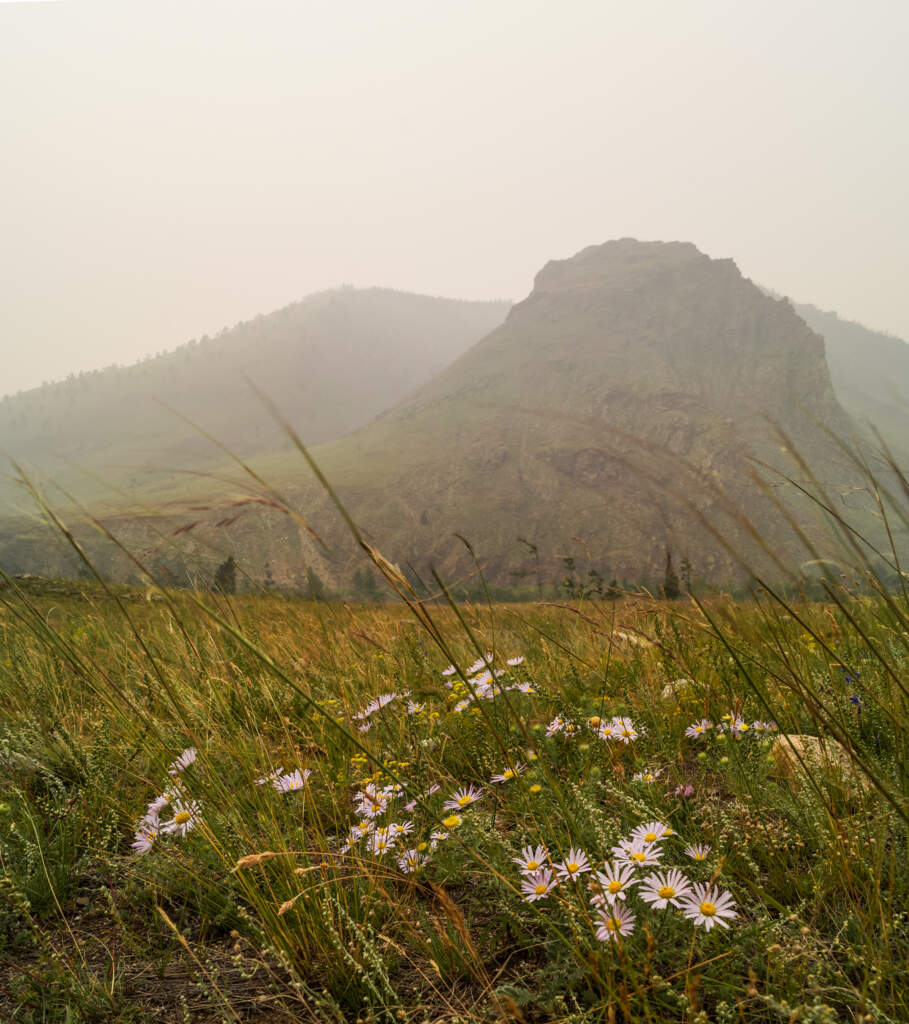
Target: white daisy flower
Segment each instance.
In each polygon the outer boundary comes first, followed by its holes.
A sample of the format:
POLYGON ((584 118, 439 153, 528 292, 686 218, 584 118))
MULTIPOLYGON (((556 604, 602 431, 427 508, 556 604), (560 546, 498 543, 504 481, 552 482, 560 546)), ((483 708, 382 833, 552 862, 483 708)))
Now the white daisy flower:
POLYGON ((646 877, 641 883, 638 893, 643 900, 657 909, 664 909, 671 904, 674 908, 680 906, 680 901, 691 893, 691 882, 680 870, 672 869, 665 872, 656 872, 646 877))
POLYGON ((524 656, 515 656, 517 657, 510 658, 506 660, 506 664, 512 667, 516 667, 522 664, 525 660, 524 656))
POLYGON ((615 740, 618 738, 617 731, 614 721, 612 720, 608 722, 601 722, 597 729, 597 734, 599 738, 605 741, 615 740))
POLYGON ((565 730, 566 723, 563 717, 557 715, 550 723, 546 730, 545 736, 550 737, 565 730))
POLYGON ((634 930, 635 916, 625 905, 614 904, 607 909, 601 910, 598 915, 599 925, 596 930, 596 938, 601 941, 617 941, 619 937, 631 934, 634 930))
POLYGON ((369 851, 374 856, 381 856, 393 849, 395 845, 395 839, 387 835, 382 835, 377 832, 370 836, 369 843, 369 851))
POLYGON ((174 816, 171 820, 162 826, 161 831, 183 837, 199 823, 200 819, 199 814, 200 808, 198 802, 191 801, 187 803, 176 803, 173 807, 174 816))
POLYGON ((455 665, 448 665, 443 671, 442 669, 441 675, 444 677, 449 677, 454 675, 457 673, 457 669, 455 665))
POLYGON ((564 861, 554 864, 559 879, 570 880, 575 880, 582 874, 591 870, 591 866, 585 852, 579 849, 571 847, 564 861))
POLYGON ((517 691, 526 694, 533 694, 537 692, 529 681, 525 681, 516 684, 508 688, 513 691, 517 691))
POLYGON ((483 791, 472 784, 470 786, 461 789, 455 792, 451 798, 443 804, 443 809, 448 810, 461 810, 482 799, 483 795, 483 791))
POLYGON ((520 870, 522 874, 530 874, 534 873, 549 863, 549 853, 543 845, 539 845, 535 847, 531 846, 524 846, 521 851, 521 856, 513 859, 515 863, 519 865, 520 870))
POLYGON ((407 821, 400 823, 391 823, 388 827, 389 834, 396 838, 396 839, 409 834, 412 832, 414 827, 412 821, 407 821))
POLYGON ((171 804, 173 798, 170 793, 165 792, 153 800, 148 804, 145 816, 143 820, 152 823, 156 823, 162 811, 171 804))
POLYGON ((544 868, 525 876, 520 883, 524 901, 532 902, 546 897, 552 889, 556 887, 557 883, 551 870, 544 868))
POLYGON ((685 848, 684 853, 695 861, 705 861, 711 850, 711 846, 707 844, 691 844, 685 848))
POLYGON ((658 842, 675 833, 670 827, 659 821, 652 821, 638 826, 632 831, 631 836, 632 841, 639 840, 645 843, 649 844, 658 842))
POLYGON ((629 744, 638 738, 641 733, 636 728, 630 718, 617 717, 612 722, 615 732, 615 738, 622 743, 629 744))
POLYGON ((197 757, 197 750, 193 746, 183 751, 175 761, 169 766, 168 771, 170 775, 176 775, 182 771, 195 761, 197 757))
POLYGON ((492 776, 490 781, 493 783, 503 784, 512 780, 520 775, 527 766, 519 762, 513 767, 506 768, 503 773, 492 776))
POLYGON ((415 873, 432 858, 427 854, 419 851, 415 849, 407 849, 398 860, 398 866, 403 873, 415 873))
POLYGON ((409 701, 408 700, 406 708, 409 715, 415 715, 425 711, 426 704, 409 701))
POLYGON ((283 767, 279 767, 279 768, 267 774, 260 777, 255 780, 255 785, 260 786, 273 783, 283 772, 283 767))
POLYGON ((148 824, 136 831, 135 836, 135 840, 131 845, 132 850, 137 854, 143 854, 149 851, 158 837, 159 833, 158 827, 148 824))
POLYGON ((647 843, 641 840, 621 840, 618 846, 612 848, 612 852, 618 861, 633 864, 638 867, 649 866, 660 862, 662 854, 656 843, 647 843))
POLYGON ((368 834, 372 826, 370 822, 363 822, 351 828, 348 835, 347 842, 341 846, 341 852, 346 853, 356 846, 363 837, 368 834), (367 826, 365 830, 362 826, 367 826))
POLYGON ((713 723, 705 718, 692 724, 686 728, 685 735, 691 738, 699 738, 713 727, 713 723))
POLYGON ((658 777, 662 774, 662 770, 650 770, 652 771, 647 771, 635 773, 632 778, 635 781, 649 783, 654 783, 658 777))
POLYGON ((728 921, 737 917, 734 901, 728 891, 718 889, 709 884, 695 883, 692 892, 686 895, 679 905, 685 917, 691 919, 697 927, 702 924, 707 932, 716 924, 728 929, 728 921))
POLYGON ((467 698, 460 701, 455 704, 453 710, 456 712, 461 712, 465 710, 469 707, 471 703, 471 699, 467 698))
POLYGON ((450 835, 449 831, 442 830, 438 830, 431 833, 429 847, 434 850, 438 845, 440 843, 448 839, 450 835))
POLYGON ((611 904, 618 900, 625 900, 628 890, 637 883, 634 874, 635 869, 633 864, 628 862, 615 862, 611 864, 607 863, 604 871, 596 871, 593 876, 593 882, 594 892, 590 899, 591 904, 595 906, 602 906, 607 903, 611 904))
POLYGON ((493 659, 493 655, 491 652, 487 652, 485 658, 479 659, 466 669, 466 674, 469 676, 487 668, 489 663, 491 663, 493 659))
POLYGON ((292 792, 303 788, 312 773, 310 769, 304 769, 302 773, 298 770, 294 770, 293 772, 280 776, 273 781, 272 785, 278 792, 285 793, 292 792))
POLYGON ((373 819, 381 816, 388 808, 389 802, 386 797, 377 794, 373 796, 361 798, 355 808, 355 812, 358 816, 373 819))
POLYGON ((367 719, 377 711, 382 709, 392 702, 400 697, 408 697, 409 691, 402 694, 395 692, 381 694, 369 702, 363 710, 354 714, 353 719, 361 721, 367 719))
POLYGON ((749 730, 750 726, 745 720, 738 716, 735 716, 722 727, 722 730, 731 734, 733 738, 737 740, 749 730))

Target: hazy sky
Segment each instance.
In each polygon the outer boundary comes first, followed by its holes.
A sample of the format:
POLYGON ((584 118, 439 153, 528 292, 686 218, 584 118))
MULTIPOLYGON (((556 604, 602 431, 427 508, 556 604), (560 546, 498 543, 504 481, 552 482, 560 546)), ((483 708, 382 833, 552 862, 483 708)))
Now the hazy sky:
POLYGON ((691 240, 712 256, 733 257, 745 275, 787 294, 909 338, 909 2, 887 2, 718 2, 431 0, 354 2, 157 0, 153 3, 0 2, 0 394, 112 362, 128 362, 343 282, 465 297, 524 297, 542 263, 614 237, 691 240))

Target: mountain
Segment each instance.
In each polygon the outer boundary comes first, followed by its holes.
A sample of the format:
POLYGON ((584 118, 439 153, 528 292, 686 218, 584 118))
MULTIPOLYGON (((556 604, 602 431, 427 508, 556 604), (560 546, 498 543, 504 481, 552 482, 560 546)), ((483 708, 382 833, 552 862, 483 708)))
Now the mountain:
MULTIPOLYGON (((489 578, 500 583, 556 579, 568 556, 606 577, 660 583, 668 550, 690 563, 695 576, 722 583, 743 577, 735 551, 765 567, 770 565, 732 509, 745 509, 772 550, 787 562, 805 556, 776 504, 752 480, 757 459, 790 473, 795 468, 779 429, 791 438, 838 504, 854 497, 855 475, 825 430, 847 438, 856 428, 834 395, 821 341, 787 303, 764 294, 727 259, 710 259, 689 243, 619 240, 585 249, 570 259, 550 262, 538 273, 530 296, 513 307, 502 324, 387 412, 348 436, 315 448, 314 456, 358 522, 385 555, 425 577, 432 565, 450 579, 470 571, 474 561, 459 535, 471 543, 489 578), (733 552, 720 545, 710 527, 722 532, 733 552)), ((346 587, 362 562, 322 489, 301 469, 295 481, 285 477, 282 486, 325 544, 323 548, 298 521, 273 508, 252 504, 240 491, 214 509, 114 518, 107 524, 148 563, 164 565, 171 578, 210 571, 229 552, 253 578, 296 587, 312 571, 331 585, 346 587)), ((822 539, 790 485, 761 470, 811 535, 822 539)), ((122 577, 130 568, 116 551, 96 549, 106 571, 122 577)))
MULTIPOLYGON (((309 445, 336 438, 364 424, 431 377, 505 318, 508 302, 469 302, 377 289, 343 288, 314 295, 287 307, 135 365, 88 373, 0 400, 0 450, 88 500, 106 495, 110 484, 136 498, 180 495, 189 474, 216 468, 224 459, 215 446, 158 402, 167 403, 242 457, 287 450, 286 437, 247 384, 247 377, 282 409, 290 410, 295 427, 309 445), (80 469, 96 474, 97 482, 80 469)), ((4 471, 0 468, 0 506, 19 500, 4 471)))
POLYGON ((871 330, 860 324, 842 319, 835 313, 821 310, 812 305, 794 304, 795 311, 813 330, 824 337, 828 364, 835 391, 842 405, 861 424, 873 424, 892 451, 904 459, 909 455, 909 344, 897 337, 871 330))

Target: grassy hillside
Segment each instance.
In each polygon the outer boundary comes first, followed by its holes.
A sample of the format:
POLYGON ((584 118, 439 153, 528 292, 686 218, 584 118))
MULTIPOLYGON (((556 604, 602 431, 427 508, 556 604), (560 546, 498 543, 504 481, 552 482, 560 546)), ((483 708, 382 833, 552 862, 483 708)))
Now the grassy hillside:
MULTIPOLYGON (((285 411, 308 444, 319 444, 357 428, 421 384, 503 320, 507 303, 465 302, 377 289, 357 290, 346 288, 315 295, 278 311, 140 363, 72 377, 64 381, 0 400, 0 451, 40 470, 45 477, 88 500, 109 494, 105 484, 121 488, 134 498, 146 495, 165 502, 170 491, 181 493, 187 473, 209 471, 224 461, 220 452, 178 417, 160 405, 161 401, 195 422, 239 455, 275 454, 287 449, 286 438, 248 386, 247 377, 285 411), (97 482, 79 468, 97 475, 97 482)), ((0 504, 17 500, 4 472, 0 474, 0 504)))

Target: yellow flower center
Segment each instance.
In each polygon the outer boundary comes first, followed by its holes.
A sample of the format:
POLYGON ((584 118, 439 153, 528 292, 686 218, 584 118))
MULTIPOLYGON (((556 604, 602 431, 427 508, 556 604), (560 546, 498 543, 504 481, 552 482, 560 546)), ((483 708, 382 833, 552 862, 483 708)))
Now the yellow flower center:
POLYGON ((461 823, 461 819, 457 814, 453 814, 443 819, 443 823, 446 827, 451 828, 457 827, 461 823))
POLYGON ((543 883, 539 883, 535 888, 534 892, 538 895, 543 895, 546 891, 546 885, 543 883))
POLYGON ((542 786, 539 784, 535 784, 530 787, 530 793, 535 794, 541 792, 542 786))
POLYGON ((647 832, 644 836, 645 841, 650 842, 655 842, 658 838, 657 834, 653 832, 647 832))
POLYGON ((608 885, 608 891, 613 894, 617 893, 621 891, 622 885, 621 881, 615 880, 611 880, 608 885))
POLYGON ((705 858, 705 854, 701 853, 696 853, 693 858, 697 861, 703 861, 705 858))
POLYGON ((742 723, 739 727, 740 731, 745 731, 749 729, 749 727, 747 723, 742 723))
POLYGON ((643 862, 646 858, 646 854, 642 852, 636 852, 631 854, 631 859, 632 859, 638 862, 643 862))
POLYGON ((579 863, 572 861, 566 865, 568 872, 573 874, 579 870, 579 863))
POLYGON ((473 799, 470 795, 465 794, 458 799, 458 806, 463 807, 469 805, 473 799))
POLYGON ((675 896, 676 889, 668 885, 663 885, 658 891, 658 896, 662 899, 670 899, 675 896))
POLYGON ((180 811, 175 815, 174 819, 175 823, 179 825, 185 823, 190 820, 191 814, 187 811, 180 811))
POLYGON ((621 734, 626 737, 630 737, 632 735, 631 731, 627 729, 623 729, 621 734))
POLYGON ((503 774, 503 778, 506 780, 510 780, 514 777, 515 773, 512 769, 507 769, 503 774))
POLYGON ((418 846, 417 848, 419 852, 424 852, 428 848, 428 844, 425 842, 421 842, 418 846))
POLYGON ((532 871, 538 869, 540 865, 537 861, 533 860, 529 860, 525 865, 527 869, 532 871))
POLYGON ((614 932, 619 930, 620 925, 618 921, 614 916, 605 921, 605 926, 610 932, 614 932))
POLYGON ((382 840, 377 843, 377 849, 385 851, 384 850, 386 849, 387 845, 386 841, 382 840))
POLYGON ((705 901, 700 904, 700 912, 705 916, 714 916, 716 913, 716 906, 711 902, 705 901))

